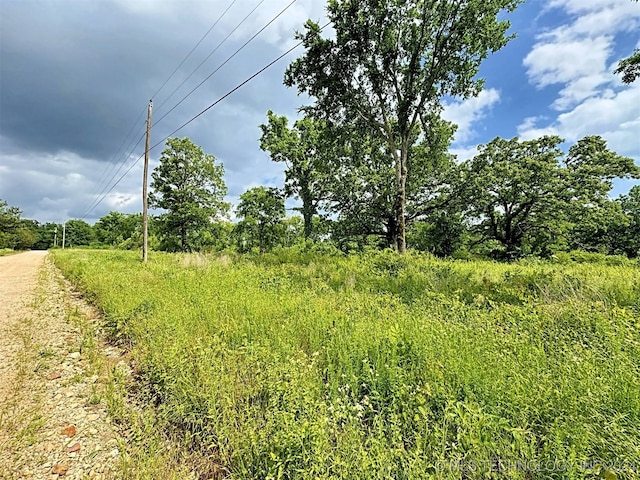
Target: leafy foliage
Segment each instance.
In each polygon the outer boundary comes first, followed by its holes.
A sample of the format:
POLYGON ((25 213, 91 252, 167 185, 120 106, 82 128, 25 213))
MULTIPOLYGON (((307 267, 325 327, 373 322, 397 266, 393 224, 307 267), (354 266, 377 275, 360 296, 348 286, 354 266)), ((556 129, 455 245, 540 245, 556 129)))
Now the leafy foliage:
MULTIPOLYGON (((337 221, 332 229, 335 242, 342 245, 354 241, 355 237, 367 238, 375 235, 377 243, 384 247, 393 247, 397 245, 399 230, 396 213, 396 207, 394 166, 383 142, 373 135, 358 135, 353 131, 344 129, 334 132, 332 148, 333 154, 327 157, 323 172, 326 191, 323 204, 324 208, 335 215, 337 221)), ((408 159, 409 168, 406 187, 406 210, 405 221, 408 226, 415 221, 424 219, 437 210, 442 210, 453 198, 451 186, 458 170, 451 155, 446 152, 455 130, 454 125, 432 114, 429 118, 429 128, 411 149, 408 159)))
POLYGON ((318 207, 323 195, 323 178, 322 171, 326 161, 323 135, 326 131, 322 122, 306 117, 295 122, 292 129, 288 128, 288 119, 284 116, 277 116, 270 109, 267 114, 269 123, 260 125, 263 133, 260 139, 260 149, 270 152, 272 160, 286 163, 284 193, 288 196, 297 196, 302 202, 301 212, 304 220, 304 235, 307 239, 312 237, 313 231, 313 218, 318 212, 318 207))
POLYGON ((393 167, 389 179, 396 179, 393 193, 395 222, 397 226, 397 245, 400 252, 405 250, 405 226, 406 192, 410 151, 417 139, 416 130, 421 124, 424 132, 429 132, 427 115, 440 114, 439 99, 445 95, 471 96, 479 94, 483 82, 476 77, 481 62, 490 53, 501 49, 510 39, 506 34, 509 24, 496 18, 501 12, 513 10, 519 2, 515 0, 467 0, 463 1, 441 0, 426 0, 403 2, 392 0, 367 0, 358 2, 330 0, 327 7, 327 15, 336 33, 335 38, 322 38, 320 26, 309 20, 304 34, 298 34, 306 50, 305 55, 292 63, 285 74, 285 83, 314 98, 315 105, 304 109, 315 118, 325 119, 333 124, 358 129, 361 135, 371 135, 383 142, 384 151, 393 167))
POLYGON ((141 214, 125 214, 113 211, 106 215, 100 218, 94 226, 96 234, 97 240, 103 244, 113 246, 117 246, 122 244, 127 240, 131 239, 135 236, 141 236, 141 227, 142 221, 141 214))
POLYGON ((259 252, 263 253, 276 245, 284 232, 282 221, 285 216, 284 196, 277 188, 267 188, 262 186, 249 189, 240 196, 240 202, 236 210, 237 215, 241 218, 236 227, 236 234, 238 241, 238 245, 241 251, 248 251, 255 246, 259 247, 259 252))
POLYGON ((152 173, 152 192, 149 198, 151 206, 167 210, 157 221, 165 249, 187 251, 192 249, 202 231, 210 227, 213 221, 228 214, 229 206, 224 200, 227 190, 223 179, 224 171, 223 166, 215 163, 215 157, 210 154, 205 154, 202 149, 186 138, 171 138, 167 140, 167 147, 162 153, 159 164, 152 173))
POLYGON ((618 74, 622 74, 622 79, 623 83, 629 84, 634 82, 640 75, 640 49, 635 49, 632 55, 620 61, 614 73, 618 74))
POLYGON ((623 195, 617 200, 623 212, 626 216, 628 221, 628 226, 624 226, 623 230, 618 230, 616 237, 618 248, 628 256, 634 258, 640 255, 640 185, 636 185, 631 189, 627 195, 623 195))
POLYGON ((51 222, 47 222, 43 224, 38 224, 37 228, 38 232, 37 239, 32 248, 36 249, 45 250, 56 246, 60 246, 62 237, 62 226, 63 225, 51 222))
POLYGON ((21 210, 17 207, 8 205, 6 201, 0 199, 0 249, 26 250, 32 248, 38 239, 38 226, 36 221, 21 219, 21 210))
POLYGON ((438 211, 426 217, 426 221, 416 222, 410 229, 408 233, 408 243, 410 247, 420 251, 428 252, 439 257, 451 257, 458 252, 463 246, 467 237, 466 228, 460 214, 454 213, 450 211, 438 211))
POLYGON ((137 254, 112 251, 56 251, 56 263, 103 308, 111 334, 128 338, 142 384, 138 390, 157 402, 153 427, 183 431, 191 453, 199 452, 231 478, 323 478, 376 479, 391 478, 493 479, 637 478, 640 461, 640 379, 636 373, 640 349, 640 277, 637 263, 626 259, 593 254, 567 255, 551 262, 533 261, 512 263, 439 261, 428 255, 399 256, 389 251, 356 256, 324 255, 298 248, 260 255, 222 256, 152 254, 147 268, 140 270, 137 254))
POLYGON ((602 220, 611 209, 607 195, 611 188, 613 178, 629 176, 638 177, 640 170, 630 158, 623 157, 607 149, 605 140, 596 136, 585 137, 572 146, 565 159, 559 145, 563 140, 556 136, 545 136, 538 139, 521 141, 517 138, 506 140, 498 138, 479 148, 480 153, 467 163, 467 171, 463 180, 467 189, 467 213, 474 222, 483 239, 497 241, 501 246, 492 253, 500 258, 513 258, 525 253, 550 254, 572 242, 568 236, 573 226, 580 224, 577 228, 585 231, 605 228, 602 220))

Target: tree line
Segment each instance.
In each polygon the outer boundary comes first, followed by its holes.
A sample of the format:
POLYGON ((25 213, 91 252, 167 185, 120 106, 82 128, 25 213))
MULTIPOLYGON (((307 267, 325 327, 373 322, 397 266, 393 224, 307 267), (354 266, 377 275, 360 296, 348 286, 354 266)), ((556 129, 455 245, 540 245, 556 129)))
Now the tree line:
MULTIPOLYGON (((446 151, 455 126, 439 120, 439 130, 430 137, 428 145, 415 145, 407 159, 412 171, 407 181, 406 210, 407 247, 439 256, 469 257, 478 256, 507 260, 529 255, 548 257, 562 251, 579 250, 636 257, 640 252, 640 185, 615 199, 609 197, 614 177, 638 176, 639 170, 632 160, 610 151, 601 137, 588 135, 571 146, 566 154, 561 149, 562 139, 553 135, 531 140, 497 138, 479 147, 477 156, 460 163, 446 151)), ((267 121, 262 127, 261 147, 270 153, 273 160, 287 163, 284 187, 254 187, 241 194, 231 222, 232 208, 224 199, 227 192, 222 165, 187 138, 169 140, 152 175, 151 205, 164 212, 150 218, 151 248, 173 252, 234 249, 240 252, 265 252, 280 246, 323 244, 346 252, 374 248, 393 248, 397 246, 392 169, 388 157, 380 153, 373 137, 347 142, 322 123, 304 117, 289 128, 287 118, 268 112, 267 121), (298 215, 286 216, 285 201, 289 196, 299 199, 298 215)), ((77 219, 66 222, 66 246, 114 247, 128 249, 141 248, 141 215, 112 212, 99 219, 93 226, 77 219)), ((2 201, 0 211, 0 248, 49 248, 61 245, 62 225, 21 219, 19 210, 2 201)))
MULTIPOLYGON (((154 247, 172 252, 222 248, 264 252, 279 245, 301 241, 325 243, 344 251, 367 248, 392 248, 402 254, 410 247, 443 256, 479 255, 508 260, 527 255, 549 256, 560 251, 576 249, 638 256, 638 209, 640 186, 615 200, 608 198, 615 178, 640 178, 640 169, 628 158, 609 150, 604 139, 594 135, 581 138, 564 153, 564 139, 550 135, 531 140, 497 138, 479 148, 475 158, 461 162, 448 152, 457 126, 441 118, 443 99, 477 97, 484 85, 478 74, 482 61, 512 40, 506 15, 518 6, 521 0, 415 0, 402 3, 394 0, 328 1, 326 9, 334 34, 323 37, 323 27, 309 19, 297 36, 306 51, 286 69, 283 83, 308 97, 312 103, 299 107, 302 117, 290 125, 287 118, 270 111, 261 127, 260 147, 276 162, 285 163, 285 182, 282 188, 255 187, 242 194, 234 212, 237 222, 229 222, 231 207, 225 200, 224 167, 187 138, 170 138, 152 177, 150 205, 164 212, 152 220, 154 247), (285 199, 297 198, 300 217, 286 217, 285 199)), ((101 240, 99 234, 111 220, 102 219, 96 224, 95 241, 115 245, 116 239, 101 240)), ((139 230, 125 237, 126 231, 119 244, 136 246, 139 230)), ((636 80, 625 69, 625 82, 636 80)))

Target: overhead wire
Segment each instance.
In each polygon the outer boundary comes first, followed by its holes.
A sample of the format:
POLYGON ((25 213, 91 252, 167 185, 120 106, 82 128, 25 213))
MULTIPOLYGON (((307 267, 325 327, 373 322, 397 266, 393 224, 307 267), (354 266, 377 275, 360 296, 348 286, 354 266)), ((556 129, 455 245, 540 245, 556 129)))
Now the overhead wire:
MULTIPOLYGON (((124 150, 125 149, 125 145, 132 133, 135 127, 141 119, 143 114, 144 114, 145 110, 142 110, 136 119, 131 126, 126 136, 116 151, 116 154, 112 156, 112 160, 119 157, 124 150)), ((105 176, 108 167, 113 164, 109 161, 105 166, 103 171, 100 176, 101 177, 105 176)))
MULTIPOLYGON (((149 152, 162 144, 173 135, 187 126, 220 103, 268 69, 291 53, 301 45, 304 41, 300 41, 286 51, 264 66, 249 77, 219 98, 197 114, 167 135, 161 140, 152 145, 149 149, 149 152)), ((144 157, 144 153, 139 156, 119 178, 85 214, 85 216, 102 203, 106 197, 125 177, 138 163, 144 157)), ((320 28, 320 31, 324 30, 331 22, 328 22, 320 28)))
MULTIPOLYGON (((130 149, 132 143, 144 127, 141 125, 133 138, 125 148, 127 141, 140 121, 146 110, 145 107, 141 112, 130 128, 125 138, 112 157, 107 163, 99 177, 95 191, 99 191, 94 200, 85 213, 82 218, 84 219, 89 212, 95 207, 93 204, 96 200, 106 189, 109 184, 115 177, 122 168, 128 157, 129 159, 141 141, 141 139, 138 140, 134 147, 130 149), (105 182, 110 172, 119 161, 120 165, 107 181, 105 182), (128 152, 127 154, 123 156, 124 152, 128 152), (115 161, 117 159, 121 160, 115 161)), ((228 6, 218 17, 206 32, 176 67, 156 91, 151 98, 157 96, 199 46, 229 11, 238 0, 233 0, 228 6)))
POLYGON ((144 109, 138 116, 131 126, 126 136, 116 151, 116 153, 106 163, 96 182, 97 186, 94 191, 98 191, 105 181, 108 175, 108 172, 113 169, 116 164, 116 159, 119 159, 123 152, 129 149, 130 143, 125 147, 130 137, 145 111, 144 109))
MULTIPOLYGON (((275 59, 266 65, 242 82, 207 107, 161 140, 153 145, 150 150, 160 145, 173 135, 191 123, 224 100, 272 66, 292 52, 304 42, 300 41, 275 59)), ((320 28, 320 32, 331 23, 329 22, 320 28)))
MULTIPOLYGON (((215 27, 229 11, 238 0, 233 0, 206 32, 184 58, 176 67, 170 75, 158 89, 151 97, 153 99, 156 97, 179 70, 186 61, 211 32, 215 27)), ((195 69, 197 70, 204 62, 203 62, 195 69)), ((170 98, 175 91, 168 97, 170 98)), ((163 105, 161 103, 160 107, 163 105)), ((219 48, 219 46, 215 49, 219 48)), ((209 58, 210 54, 207 58, 209 58)))
POLYGON ((289 9, 298 0, 292 0, 289 4, 250 38, 232 54, 210 74, 205 78, 194 88, 175 105, 168 111, 154 122, 157 125, 181 104, 217 72, 237 55, 241 51, 263 32, 267 28, 289 9))
MULTIPOLYGON (((227 35, 198 65, 169 95, 169 96, 158 105, 157 110, 159 111, 168 101, 201 67, 235 32, 262 4, 266 0, 261 0, 254 7, 227 35)), ((155 98, 156 93, 152 98, 155 98)))
MULTIPOLYGON (((133 146, 123 158, 119 166, 104 185, 100 191, 96 195, 96 197, 81 217, 81 219, 85 219, 92 210, 94 210, 113 189, 117 183, 115 184, 105 193, 105 191, 109 185, 117 175, 122 169, 126 163, 126 159, 131 158, 135 150, 140 144, 145 137, 145 132, 139 138, 135 145, 133 146), (104 196, 98 201, 99 196, 102 195, 104 196)), ((139 160, 138 158, 136 162, 139 160)), ((131 170, 129 169, 127 172, 131 170)))

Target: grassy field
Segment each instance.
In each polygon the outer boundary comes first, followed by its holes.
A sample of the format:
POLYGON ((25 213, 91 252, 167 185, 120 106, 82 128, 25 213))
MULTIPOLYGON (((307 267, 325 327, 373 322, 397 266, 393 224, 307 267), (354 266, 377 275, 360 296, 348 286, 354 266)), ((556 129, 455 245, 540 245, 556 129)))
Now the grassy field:
POLYGON ((212 475, 237 479, 284 478, 410 479, 427 478, 637 478, 640 473, 640 269, 637 263, 617 261, 621 265, 529 263, 453 262, 415 255, 400 256, 385 252, 356 257, 328 256, 290 251, 251 257, 152 254, 149 264, 141 265, 135 252, 68 250, 54 252, 56 264, 103 312, 112 337, 131 346, 133 359, 147 397, 155 406, 156 424, 182 432, 184 442, 210 459, 212 475))

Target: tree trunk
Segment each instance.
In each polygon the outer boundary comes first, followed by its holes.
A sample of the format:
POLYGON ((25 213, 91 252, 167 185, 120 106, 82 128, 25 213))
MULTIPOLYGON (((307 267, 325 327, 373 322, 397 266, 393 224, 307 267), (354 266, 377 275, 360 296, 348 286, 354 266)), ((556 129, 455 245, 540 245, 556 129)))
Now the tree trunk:
POLYGON ((187 232, 186 225, 182 224, 181 227, 181 248, 183 252, 187 252, 187 232))
POLYGON ((397 175, 397 187, 396 210, 397 238, 397 249, 400 254, 404 254, 406 251, 406 225, 405 220, 406 198, 407 163, 408 148, 406 144, 408 142, 403 142, 399 157, 397 161, 396 171, 397 175))
POLYGON ((395 215, 389 215, 386 222, 386 233, 385 237, 386 247, 391 248, 397 246, 398 238, 398 231, 396 219, 395 215))
POLYGON ((313 202, 313 197, 308 187, 303 187, 301 190, 301 199, 303 204, 301 211, 303 217, 304 223, 304 235, 305 239, 309 239, 311 237, 313 229, 313 224, 312 222, 313 216, 316 212, 313 202))
POLYGON ((264 227, 261 223, 258 226, 259 247, 259 252, 261 255, 265 253, 264 238, 264 227))

